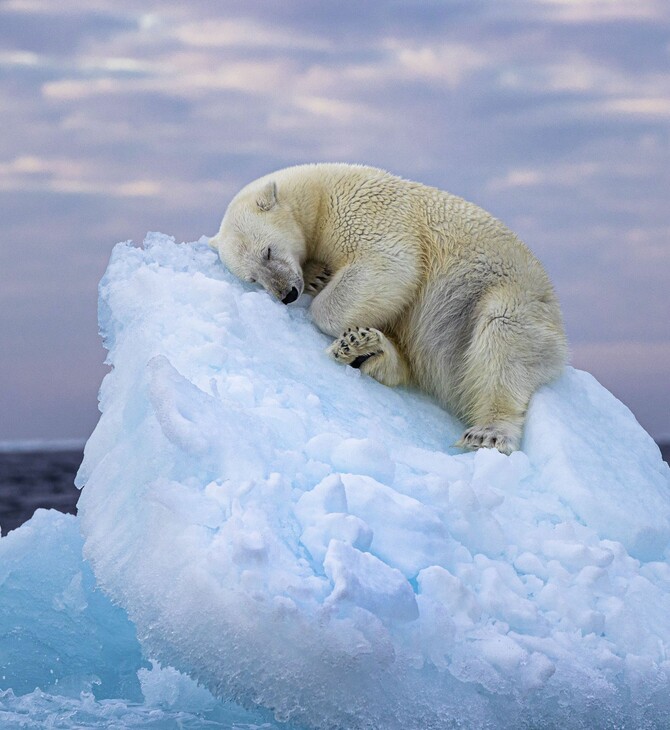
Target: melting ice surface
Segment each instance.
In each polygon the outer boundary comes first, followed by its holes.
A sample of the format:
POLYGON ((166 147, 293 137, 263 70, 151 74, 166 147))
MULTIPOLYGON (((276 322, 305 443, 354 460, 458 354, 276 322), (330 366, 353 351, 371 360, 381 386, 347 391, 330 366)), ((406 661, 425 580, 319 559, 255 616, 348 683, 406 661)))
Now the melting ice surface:
POLYGON ((142 248, 117 245, 100 288, 100 325, 112 367, 100 391, 101 420, 88 442, 77 482, 83 487, 78 519, 46 512, 0 541, 0 607, 0 668, 0 720, 43 715, 56 707, 67 716, 62 727, 281 727, 401 730, 452 728, 666 728, 670 726, 670 472, 656 446, 626 408, 587 374, 573 369, 535 395, 531 406, 522 450, 509 457, 487 450, 465 454, 451 448, 463 427, 428 398, 410 390, 391 389, 329 360, 323 351, 330 341, 309 323, 306 298, 288 308, 230 276, 204 242, 183 245, 153 233, 142 248))

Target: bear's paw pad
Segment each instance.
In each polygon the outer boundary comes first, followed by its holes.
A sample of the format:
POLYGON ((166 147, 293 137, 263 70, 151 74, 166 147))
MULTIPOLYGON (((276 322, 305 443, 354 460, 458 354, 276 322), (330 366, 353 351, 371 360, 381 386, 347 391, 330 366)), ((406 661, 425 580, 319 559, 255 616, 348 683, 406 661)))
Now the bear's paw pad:
POLYGON ((383 354, 384 335, 379 331, 373 328, 350 328, 334 341, 327 351, 331 356, 339 362, 352 365, 359 368, 368 358, 383 354))

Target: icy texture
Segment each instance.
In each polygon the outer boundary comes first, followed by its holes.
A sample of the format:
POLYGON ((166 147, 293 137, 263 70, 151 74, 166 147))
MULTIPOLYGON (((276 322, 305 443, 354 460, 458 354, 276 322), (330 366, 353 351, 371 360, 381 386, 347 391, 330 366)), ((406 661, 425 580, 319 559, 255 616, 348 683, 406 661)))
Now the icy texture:
POLYGON ((263 714, 253 714, 217 700, 205 689, 173 668, 162 668, 143 659, 135 630, 124 612, 97 589, 90 567, 81 556, 82 541, 77 518, 52 510, 38 510, 30 521, 0 539, 0 729, 38 730, 53 726, 66 730, 125 728, 174 728, 275 729, 278 725, 263 723, 263 714))
POLYGON ((670 474, 655 445, 626 408, 587 374, 569 369, 561 380, 535 394, 522 450, 507 457, 491 450, 462 454, 451 448, 463 427, 422 394, 387 388, 326 358, 328 339, 310 324, 305 299, 288 308, 230 276, 203 242, 186 246, 154 233, 142 249, 117 245, 100 288, 100 324, 112 369, 100 389, 101 420, 87 445, 78 483, 85 486, 79 504, 86 554, 103 589, 129 612, 146 654, 197 679, 217 695, 270 708, 277 717, 315 728, 445 728, 455 726, 509 728, 670 727, 670 474))
POLYGON ((0 690, 10 688, 17 694, 30 692, 39 686, 44 691, 65 694, 91 690, 96 698, 123 697, 137 701, 142 697, 137 672, 144 664, 134 628, 121 608, 112 605, 107 597, 95 588, 95 580, 89 565, 81 558, 82 541, 75 516, 39 509, 29 522, 0 539, 0 690))

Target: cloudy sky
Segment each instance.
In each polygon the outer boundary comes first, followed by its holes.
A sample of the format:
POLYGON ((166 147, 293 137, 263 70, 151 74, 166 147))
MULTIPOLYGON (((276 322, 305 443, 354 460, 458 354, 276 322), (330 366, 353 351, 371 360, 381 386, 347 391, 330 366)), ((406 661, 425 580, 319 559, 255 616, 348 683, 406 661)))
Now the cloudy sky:
POLYGON ((0 439, 87 437, 97 420, 97 389, 105 371, 96 320, 96 288, 114 242, 130 239, 141 242, 147 231, 159 230, 187 242, 216 231, 228 200, 241 185, 273 169, 311 160, 369 163, 448 190, 480 204, 516 230, 548 268, 561 298, 575 366, 591 371, 632 409, 655 438, 670 436, 670 4, 665 0, 339 0, 335 3, 295 0, 129 2, 122 0, 4 0, 0 12, 0 439))

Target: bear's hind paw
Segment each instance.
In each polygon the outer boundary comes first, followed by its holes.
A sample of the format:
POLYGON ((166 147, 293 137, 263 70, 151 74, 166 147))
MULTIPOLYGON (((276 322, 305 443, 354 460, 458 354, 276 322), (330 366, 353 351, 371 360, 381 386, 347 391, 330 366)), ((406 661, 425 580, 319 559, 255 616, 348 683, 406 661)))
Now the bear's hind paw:
POLYGON ((508 455, 519 448, 515 439, 500 426, 494 424, 483 426, 474 426, 467 429, 461 438, 455 445, 455 447, 464 449, 473 450, 484 448, 494 448, 503 453, 508 455))

